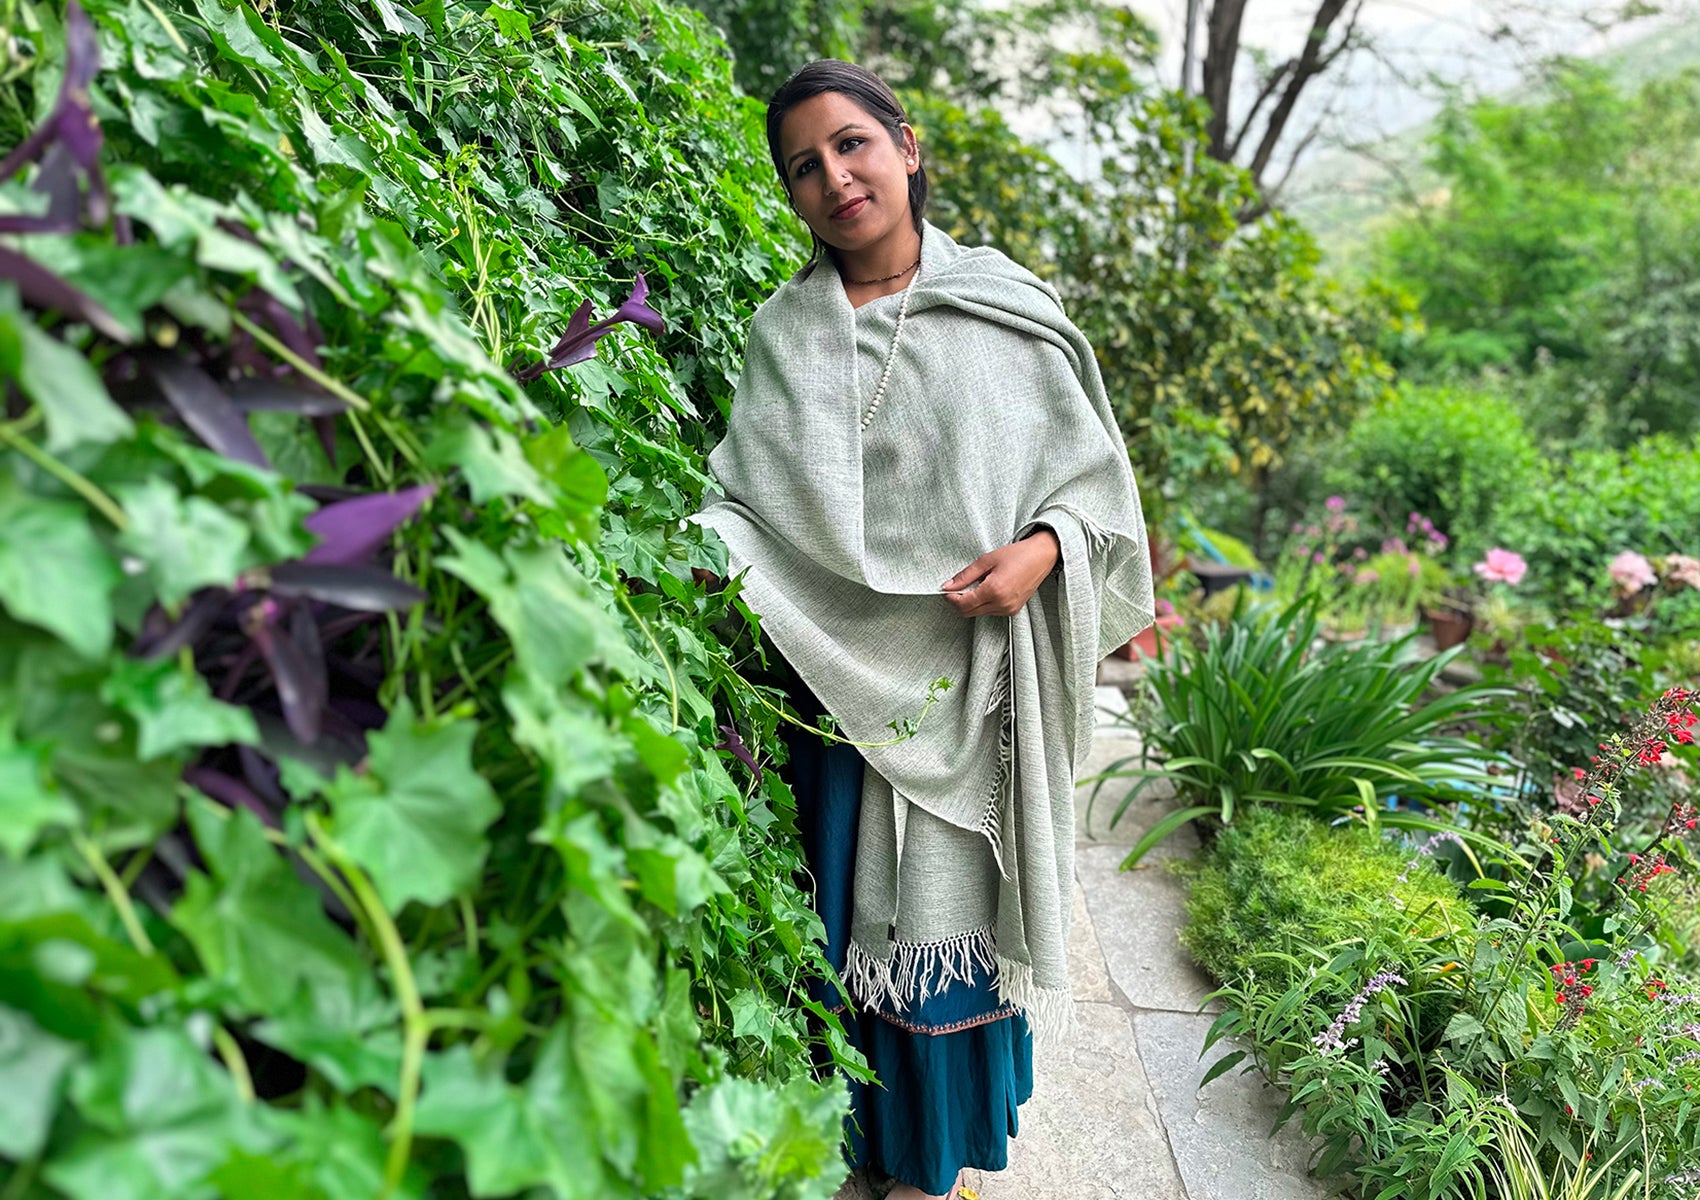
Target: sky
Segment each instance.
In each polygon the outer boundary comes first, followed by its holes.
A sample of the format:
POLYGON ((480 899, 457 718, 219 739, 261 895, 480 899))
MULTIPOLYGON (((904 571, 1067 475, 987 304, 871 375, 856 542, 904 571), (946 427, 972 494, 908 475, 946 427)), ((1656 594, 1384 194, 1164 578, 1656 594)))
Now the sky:
MULTIPOLYGON (((1525 69, 1538 59, 1559 52, 1590 56, 1652 31, 1657 23, 1643 19, 1600 32, 1585 19, 1603 8, 1599 0, 1366 0, 1360 22, 1374 48, 1357 52, 1309 87, 1285 139, 1290 146, 1327 109, 1325 131, 1309 154, 1316 159, 1349 144, 1373 142, 1426 121, 1438 110, 1442 84, 1478 93, 1497 93, 1517 85, 1525 69), (1516 37, 1493 36, 1506 28, 1516 30, 1516 37)), ((1242 45, 1267 51, 1276 62, 1295 52, 1302 44, 1315 4, 1296 0, 1248 0, 1242 45)), ((1180 81, 1185 0, 1131 0, 1132 7, 1154 23, 1162 39, 1159 73, 1172 86, 1180 81)), ((1250 61, 1242 56, 1236 87, 1255 87, 1250 61)), ((1203 18, 1211 0, 1201 0, 1199 52, 1202 56, 1203 18)), ((1278 177, 1282 164, 1278 161, 1270 178, 1278 177)))

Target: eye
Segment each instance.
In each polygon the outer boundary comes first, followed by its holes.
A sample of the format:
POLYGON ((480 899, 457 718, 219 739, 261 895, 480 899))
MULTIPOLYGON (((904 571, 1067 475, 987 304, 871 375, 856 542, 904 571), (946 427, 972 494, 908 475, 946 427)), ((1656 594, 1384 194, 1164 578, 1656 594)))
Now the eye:
POLYGON ((808 159, 798 166, 794 172, 794 179, 800 179, 806 175, 812 168, 815 164, 816 160, 812 159, 808 159))
POLYGON ((856 137, 851 137, 843 140, 840 144, 840 149, 841 153, 846 153, 865 142, 866 138, 856 137))

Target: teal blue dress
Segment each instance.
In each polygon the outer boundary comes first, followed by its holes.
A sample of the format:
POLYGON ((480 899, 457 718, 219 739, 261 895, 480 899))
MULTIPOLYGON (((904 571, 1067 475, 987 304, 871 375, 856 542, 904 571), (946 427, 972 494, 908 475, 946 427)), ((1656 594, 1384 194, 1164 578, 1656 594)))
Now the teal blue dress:
MULTIPOLYGON (((898 1014, 863 1004, 852 1013, 832 985, 817 981, 813 998, 841 1013, 850 1041, 865 1055, 880 1084, 851 1083, 851 1110, 845 1129, 845 1156, 852 1167, 867 1166, 931 1195, 947 1195, 963 1168, 997 1171, 1007 1167, 1007 1140, 1018 1132, 1018 1107, 1032 1095, 1032 1036, 1024 1018, 999 1001, 994 977, 982 973, 898 1014)), ((850 938, 853 879, 865 763, 856 749, 797 729, 789 739, 791 772, 805 857, 814 880, 816 909, 826 927, 828 960, 842 974, 850 938)), ((791 692, 799 712, 811 721, 822 710, 814 697, 795 681, 791 692)))

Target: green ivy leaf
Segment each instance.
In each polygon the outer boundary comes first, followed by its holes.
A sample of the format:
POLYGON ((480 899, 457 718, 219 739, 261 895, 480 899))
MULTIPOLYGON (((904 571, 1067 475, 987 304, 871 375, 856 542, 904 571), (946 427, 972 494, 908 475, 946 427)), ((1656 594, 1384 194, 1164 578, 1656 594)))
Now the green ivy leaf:
MULTIPOLYGON (((386 1144, 376 1121, 341 1104, 327 1106, 310 1093, 301 1109, 269 1109, 264 1111, 265 1125, 282 1135, 285 1144, 260 1155, 239 1151, 211 1177, 226 1198, 245 1200, 370 1200, 383 1193, 386 1144)), ((417 1200, 421 1193, 418 1166, 406 1171, 399 1187, 387 1193, 397 1200, 417 1200)))
POLYGON ((509 550, 504 560, 451 528, 444 531, 457 550, 457 556, 440 560, 440 566, 463 579, 487 600, 493 616, 513 640, 515 657, 529 676, 544 684, 565 684, 594 658, 601 658, 630 675, 641 670, 618 625, 592 597, 586 580, 572 567, 558 544, 509 550))
POLYGON ((254 1036, 309 1065, 340 1091, 348 1092, 371 1086, 393 1094, 398 1083, 402 1051, 397 1005, 381 993, 374 976, 363 974, 352 987, 329 986, 298 990, 292 1000, 254 1028, 254 1036))
POLYGON ((725 1200, 799 1200, 829 1197, 841 1181, 839 1147, 848 1094, 841 1078, 821 1086, 804 1075, 780 1087, 764 1086, 746 1079, 726 1078, 695 1093, 683 1117, 700 1162, 686 1174, 691 1194, 725 1200))
POLYGON ((56 454, 83 444, 106 445, 130 435, 135 430, 131 419, 112 401, 97 371, 80 352, 43 330, 16 307, 15 294, 8 288, 0 300, 0 326, 21 350, 15 379, 24 393, 40 407, 46 420, 46 448, 56 454))
POLYGON ((112 593, 122 576, 116 562, 90 529, 87 510, 77 504, 36 497, 24 491, 10 475, 0 474, 0 555, 0 601, 15 619, 51 631, 86 659, 99 659, 111 647, 113 632, 112 593))
POLYGON ((475 1198, 504 1197, 530 1187, 551 1187, 558 1200, 593 1200, 603 1195, 603 1172, 591 1131, 583 1124, 588 1109, 585 1084, 568 1053, 566 1026, 560 1025, 544 1043, 531 1075, 522 1087, 507 1083, 498 1063, 478 1065, 465 1045, 427 1058, 424 1073, 425 1085, 415 1117, 415 1130, 422 1135, 452 1138, 467 1155, 469 1189, 475 1198))
POLYGON ((550 532, 578 540, 595 538, 597 531, 596 513, 608 502, 608 477, 596 460, 577 445, 566 425, 559 425, 524 441, 523 453, 552 492, 555 511, 561 517, 559 529, 550 532))
POLYGON ((771 1049, 775 1025, 775 1014, 772 1004, 764 994, 750 989, 745 989, 734 994, 730 999, 729 1006, 733 1019, 734 1036, 749 1036, 758 1039, 766 1049, 771 1049))
POLYGON ((546 507, 552 506, 554 498, 538 471, 527 458, 517 438, 507 430, 487 428, 458 417, 432 439, 426 460, 428 465, 459 467, 467 482, 474 503, 481 505, 503 496, 518 497, 546 507))
POLYGON ((410 899, 440 905, 474 885, 488 849, 484 831, 501 813, 492 788, 471 766, 471 747, 478 728, 471 721, 420 723, 405 702, 394 711, 384 729, 370 736, 367 770, 358 775, 344 767, 326 791, 332 806, 335 839, 370 875, 385 905, 396 912, 410 899))
POLYGON ((46 747, 0 746, 0 850, 14 857, 20 857, 44 829, 56 826, 75 826, 79 819, 78 810, 69 798, 48 786, 45 777, 47 753, 46 747))
POLYGON ((43 1178, 76 1200, 147 1200, 204 1194, 201 1184, 238 1150, 262 1151, 272 1142, 255 1124, 251 1110, 239 1101, 230 1077, 182 1031, 170 1027, 123 1031, 106 1045, 97 1059, 74 1071, 70 1093, 87 1125, 66 1152, 45 1165, 43 1178))
POLYGON ((252 712, 214 699, 204 679, 171 660, 152 661, 125 659, 116 662, 101 687, 101 697, 136 720, 138 731, 137 755, 146 762, 185 748, 239 744, 255 745, 261 740, 252 712))
POLYGON ((145 564, 161 602, 172 606, 206 585, 232 586, 241 568, 249 537, 248 527, 221 507, 199 496, 181 496, 171 485, 158 477, 114 490, 131 524, 120 536, 120 545, 145 564))
POLYGON ((243 808, 224 813, 205 802, 188 805, 188 821, 212 876, 192 872, 170 917, 196 950, 207 975, 226 984, 247 1009, 268 1014, 283 1010, 299 990, 351 992, 365 974, 365 965, 346 935, 324 914, 319 897, 296 877, 286 858, 266 838, 258 818, 243 808))
POLYGON ((22 1013, 0 1006, 0 1156, 19 1162, 35 1157, 44 1146, 69 1071, 82 1055, 79 1046, 48 1034, 22 1013))

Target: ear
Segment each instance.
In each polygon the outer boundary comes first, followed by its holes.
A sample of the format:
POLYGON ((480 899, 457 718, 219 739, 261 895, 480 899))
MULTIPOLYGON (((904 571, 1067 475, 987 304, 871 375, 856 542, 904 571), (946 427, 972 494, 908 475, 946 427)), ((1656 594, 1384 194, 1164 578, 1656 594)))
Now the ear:
POLYGON ((903 156, 905 160, 907 174, 914 175, 920 166, 920 154, 918 142, 914 129, 909 123, 905 122, 900 125, 903 147, 903 156))

